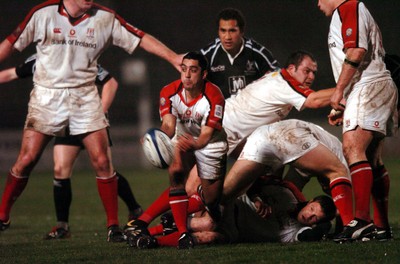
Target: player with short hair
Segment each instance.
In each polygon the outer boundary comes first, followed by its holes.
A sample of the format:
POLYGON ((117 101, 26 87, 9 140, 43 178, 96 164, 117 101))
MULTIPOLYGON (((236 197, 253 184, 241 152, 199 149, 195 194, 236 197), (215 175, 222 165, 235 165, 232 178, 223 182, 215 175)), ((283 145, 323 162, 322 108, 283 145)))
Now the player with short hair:
MULTIPOLYGON (((66 137, 56 137, 53 150, 54 168, 53 191, 57 220, 57 224, 49 233, 45 235, 45 239, 61 239, 70 237, 69 220, 69 211, 72 200, 71 179, 73 166, 80 152, 84 147, 78 136, 68 136, 66 137)), ((118 88, 118 83, 112 75, 99 64, 97 65, 98 71, 95 83, 102 88, 102 104, 104 113, 108 113, 108 110, 112 103, 118 88)), ((26 59, 24 62, 16 67, 14 67, 0 71, 0 83, 4 83, 19 79, 27 78, 33 76, 36 66, 36 53, 26 59)), ((127 179, 117 171, 116 172, 118 179, 118 194, 128 207, 129 213, 128 220, 136 219, 142 213, 142 209, 136 200, 127 179)), ((112 146, 111 138, 109 133, 110 146, 112 146)))
POLYGON ((244 36, 245 30, 245 20, 241 11, 233 8, 227 8, 220 11, 217 18, 218 38, 200 51, 206 56, 209 62, 208 75, 208 80, 217 85, 222 91, 225 97, 228 98, 236 94, 239 90, 244 88, 249 84, 262 76, 266 73, 278 69, 279 65, 277 61, 269 50, 253 39, 244 36))
MULTIPOLYGON (((336 208, 331 198, 325 195, 320 195, 308 201, 300 191, 290 182, 271 179, 262 183, 258 197, 270 206, 272 212, 266 217, 262 217, 257 213, 255 204, 245 194, 231 201, 225 208, 221 221, 215 230, 215 224, 207 212, 199 216, 192 216, 187 220, 196 244, 227 243, 242 243, 271 242, 288 243, 297 242, 318 241, 328 234, 331 225, 329 221, 333 219, 336 213, 336 208)), ((176 229, 169 214, 164 214, 160 225, 152 227, 153 235, 140 237, 136 243, 129 246, 145 249, 163 246, 177 246, 172 238, 177 237, 176 229), (164 231, 156 233, 157 229, 164 231)))
MULTIPOLYGON (((335 137, 320 127, 311 123, 294 119, 288 119, 259 127, 249 136, 238 159, 234 164, 225 179, 223 193, 225 202, 230 200, 247 191, 259 177, 264 174, 267 166, 273 175, 278 175, 285 165, 289 164, 301 172, 302 177, 307 177, 315 176, 329 181, 329 189, 344 224, 348 224, 353 218, 353 200, 350 177, 346 162, 343 155, 340 141, 335 137)), ((258 210, 262 211, 261 204, 258 210)), ((250 197, 254 200, 258 197, 250 197)))
POLYGON ((130 54, 139 46, 147 51, 167 60, 177 68, 182 58, 152 36, 132 26, 119 16, 114 11, 97 4, 90 0, 49 0, 33 8, 14 32, 0 43, 0 61, 6 60, 15 50, 22 51, 32 43, 36 43, 36 68, 33 79, 34 85, 30 98, 28 113, 23 134, 21 150, 15 163, 8 174, 0 206, 0 230, 6 230, 10 224, 10 212, 13 204, 24 190, 31 172, 40 158, 45 147, 52 137, 66 135, 68 129, 70 135, 78 135, 87 150, 96 175, 98 190, 107 215, 107 240, 115 242, 124 241, 124 236, 119 227, 117 191, 117 177, 108 151, 109 143, 106 129, 109 125, 103 111, 95 82, 97 71, 97 60, 108 46, 113 45, 120 47, 130 54))
POLYGON ((139 236, 148 234, 147 225, 158 216, 171 208, 179 233, 177 240, 179 250, 193 247, 193 241, 187 229, 186 223, 189 201, 185 186, 187 176, 196 164, 197 172, 203 187, 203 195, 204 204, 213 216, 219 213, 219 202, 222 191, 223 182, 226 170, 226 154, 227 150, 226 135, 222 127, 222 123, 225 100, 219 88, 207 80, 207 59, 200 52, 189 52, 183 57, 182 64, 181 78, 164 87, 160 93, 160 115, 162 119, 161 129, 175 141, 175 153, 173 161, 169 167, 170 187, 136 220, 129 222, 125 228, 127 235, 136 241, 139 236))
POLYGON ((331 105, 334 110, 343 112, 343 151, 350 168, 355 200, 355 219, 345 227, 343 232, 336 237, 335 241, 340 242, 351 241, 370 236, 375 230, 374 224, 379 228, 376 235, 379 240, 384 240, 392 238, 388 217, 389 175, 383 164, 382 155, 384 137, 394 135, 398 128, 398 113, 396 107, 398 96, 396 87, 384 62, 385 51, 383 45, 380 29, 369 11, 363 3, 358 1, 330 0, 318 0, 318 7, 325 15, 331 17, 328 40, 331 63, 336 85, 334 92, 331 98, 331 105), (371 193, 374 207, 374 222, 372 224, 370 214, 370 205, 371 193), (344 109, 343 101, 346 101, 344 109))

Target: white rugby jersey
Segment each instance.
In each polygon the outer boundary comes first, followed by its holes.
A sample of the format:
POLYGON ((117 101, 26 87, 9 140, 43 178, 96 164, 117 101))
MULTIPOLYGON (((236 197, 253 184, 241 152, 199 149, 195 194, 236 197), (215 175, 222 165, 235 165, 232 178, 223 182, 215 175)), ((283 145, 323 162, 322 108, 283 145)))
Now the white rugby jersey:
MULTIPOLYGON (((223 122, 223 127, 235 134, 235 141, 240 141, 250 135, 258 127, 278 121, 286 117, 294 106, 300 112, 307 97, 314 91, 307 87, 303 86, 288 73, 285 68, 280 71, 273 72, 267 74, 238 92, 237 96, 226 99, 225 112, 223 122)), ((230 147, 232 138, 228 134, 228 139, 230 147)), ((228 150, 233 152, 233 149, 228 150)))
POLYGON ((167 114, 173 114, 177 119, 177 127, 176 132, 178 136, 184 133, 190 133, 194 138, 198 138, 201 132, 201 128, 206 125, 215 129, 215 132, 210 142, 215 142, 224 138, 224 134, 222 128, 222 122, 225 100, 219 88, 210 82, 205 82, 205 87, 203 92, 194 100, 187 104, 186 102, 185 89, 182 84, 181 80, 176 80, 162 89, 160 93, 160 114, 161 118, 167 114))
POLYGON ((113 11, 97 4, 93 4, 93 7, 80 18, 71 24, 68 14, 61 1, 50 0, 33 8, 14 32, 8 38, 14 48, 22 52, 30 43, 35 42, 37 54, 36 69, 33 81, 41 86, 51 88, 75 88, 94 84, 97 72, 97 60, 104 50, 111 44, 123 48, 127 53, 132 53, 139 43, 144 33, 126 22, 113 11))
POLYGON ((380 30, 373 18, 363 3, 356 1, 346 1, 333 12, 328 38, 328 44, 333 72, 336 82, 337 82, 342 69, 342 66, 345 58, 345 54, 344 50, 348 48, 364 48, 367 52, 353 79, 352 86, 356 83, 362 84, 367 82, 384 80, 390 78, 390 73, 386 69, 384 61, 385 51, 382 44, 382 38, 380 30))

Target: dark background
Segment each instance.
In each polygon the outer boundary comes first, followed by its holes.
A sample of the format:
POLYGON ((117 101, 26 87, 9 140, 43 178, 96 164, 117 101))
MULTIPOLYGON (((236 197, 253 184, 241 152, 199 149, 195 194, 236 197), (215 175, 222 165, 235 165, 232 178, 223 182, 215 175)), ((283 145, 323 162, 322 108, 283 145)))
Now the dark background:
MULTIPOLYGON (((247 24, 245 33, 270 49, 279 62, 283 65, 289 53, 298 49, 304 49, 312 52, 317 58, 319 65, 319 70, 316 81, 313 87, 315 90, 334 86, 334 81, 331 72, 327 44, 327 34, 330 19, 325 17, 319 10, 317 6, 317 0, 230 0, 205 0, 199 1, 187 0, 163 1, 159 0, 133 1, 124 0, 114 1, 94 1, 113 9, 130 23, 146 32, 155 36, 178 53, 183 53, 190 50, 197 50, 205 46, 217 36, 217 30, 215 18, 220 10, 226 7, 234 7, 242 10, 246 18, 247 24)), ((121 67, 126 60, 135 59, 143 59, 147 65, 149 82, 146 89, 150 89, 152 108, 151 116, 153 120, 158 120, 158 91, 166 84, 179 78, 179 74, 166 62, 139 49, 131 56, 118 48, 111 46, 98 61, 112 73, 120 83, 120 88, 111 111, 112 125, 132 125, 138 122, 138 104, 142 88, 124 83, 121 76, 121 67)), ((0 121, 0 128, 22 128, 25 118, 30 90, 32 86, 30 79, 0 85, 0 101, 2 117, 0 121)), ((399 46, 400 18, 400 4, 398 0, 365 0, 364 2, 381 28, 385 48, 388 53, 400 53, 399 46)), ((7 37, 16 27, 34 5, 43 2, 42 0, 15 0, 0 2, 0 39, 7 37)), ((17 52, 0 64, 0 69, 11 67, 23 62, 26 57, 35 52, 33 45, 21 53, 17 52)), ((325 117, 330 109, 308 110, 300 114, 306 118, 325 117)))

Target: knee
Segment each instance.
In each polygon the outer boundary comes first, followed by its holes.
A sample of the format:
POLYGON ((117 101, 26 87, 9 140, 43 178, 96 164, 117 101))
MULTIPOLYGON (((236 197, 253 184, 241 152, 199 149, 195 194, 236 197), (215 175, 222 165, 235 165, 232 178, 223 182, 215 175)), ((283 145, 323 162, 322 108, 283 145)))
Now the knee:
POLYGON ((105 172, 109 172, 111 169, 111 162, 107 155, 103 154, 105 155, 99 155, 93 160, 92 161, 93 166, 98 173, 100 171, 105 172))

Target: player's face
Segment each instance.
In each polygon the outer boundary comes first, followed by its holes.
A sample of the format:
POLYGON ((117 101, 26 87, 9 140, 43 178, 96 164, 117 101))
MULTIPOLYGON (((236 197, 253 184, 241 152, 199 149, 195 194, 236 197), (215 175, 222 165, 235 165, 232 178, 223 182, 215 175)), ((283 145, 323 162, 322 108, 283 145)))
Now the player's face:
POLYGON ((304 57, 304 58, 297 68, 296 67, 295 65, 291 64, 287 69, 287 70, 292 77, 302 84, 307 87, 310 87, 314 81, 317 70, 317 63, 307 56, 304 57))
POLYGON ((299 222, 304 225, 311 226, 317 223, 322 219, 324 218, 324 214, 322 210, 321 206, 319 202, 309 202, 298 214, 297 218, 298 222, 299 222))
POLYGON ((330 2, 332 1, 330 0, 318 0, 318 6, 321 11, 322 12, 326 15, 324 16, 331 16, 333 11, 333 10, 332 6, 330 2))
POLYGON ((203 81, 206 75, 206 71, 202 71, 202 70, 197 60, 188 59, 184 59, 181 65, 181 80, 185 89, 188 90, 201 89, 202 87, 203 81))
POLYGON ((219 22, 219 27, 218 34, 221 41, 221 43, 225 50, 231 54, 232 55, 236 55, 239 51, 242 44, 243 33, 237 25, 237 21, 235 20, 225 20, 221 19, 219 22))

